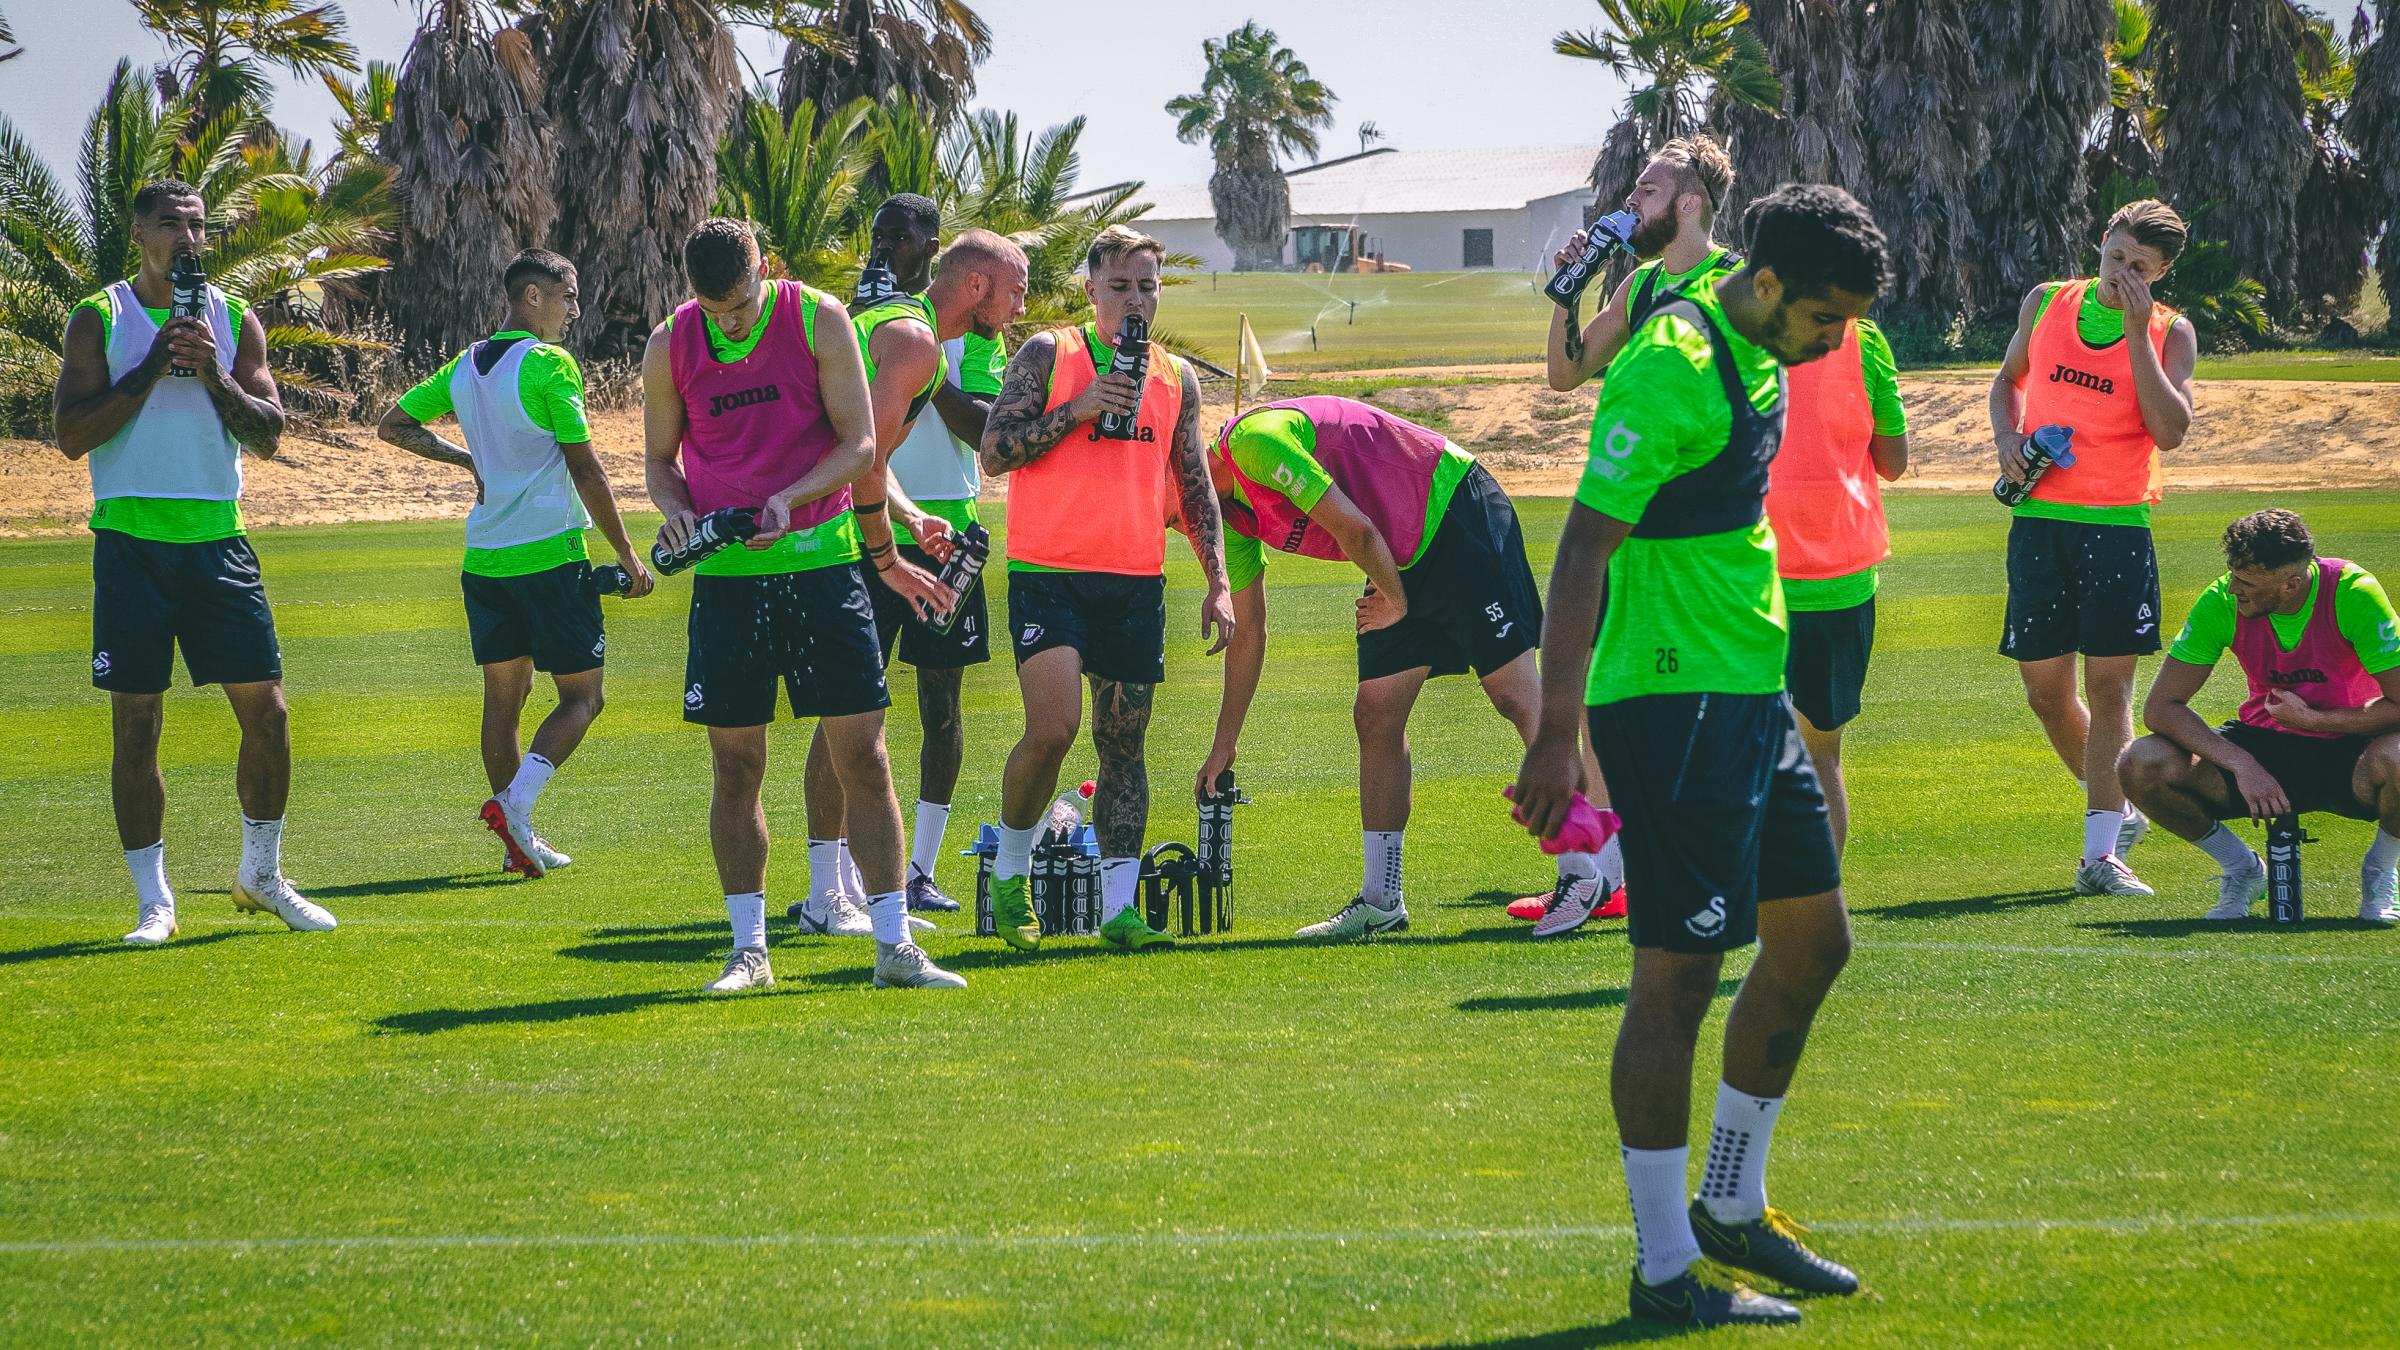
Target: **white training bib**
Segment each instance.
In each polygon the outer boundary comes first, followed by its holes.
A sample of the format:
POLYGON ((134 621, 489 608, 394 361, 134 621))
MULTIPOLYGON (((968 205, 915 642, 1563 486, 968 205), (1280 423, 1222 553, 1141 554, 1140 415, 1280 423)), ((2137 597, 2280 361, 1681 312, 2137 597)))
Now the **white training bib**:
MULTIPOLYGON (((977 448, 954 437, 930 402, 914 422, 908 435, 892 453, 891 469, 903 492, 915 501, 951 501, 976 498, 981 487, 977 448)), ((948 381, 955 387, 964 387, 959 378, 964 346, 964 337, 944 343, 948 381)))
MULTIPOLYGON (((223 423, 200 378, 165 374, 153 385, 136 414, 88 458, 95 500, 135 497, 228 501, 238 499, 242 484, 239 444, 223 423)), ((147 358, 161 326, 144 310, 129 281, 118 281, 104 291, 110 311, 106 353, 111 381, 121 380, 147 358)), ((230 374, 238 341, 224 293, 208 286, 208 313, 220 368, 230 374)))
POLYGON ((523 337, 510 346, 486 373, 478 373, 476 357, 486 343, 469 348, 455 363, 451 384, 452 405, 483 487, 483 498, 472 510, 466 523, 466 545, 474 549, 496 549, 536 542, 590 525, 555 436, 532 421, 524 406, 520 386, 523 364, 539 341, 523 337))

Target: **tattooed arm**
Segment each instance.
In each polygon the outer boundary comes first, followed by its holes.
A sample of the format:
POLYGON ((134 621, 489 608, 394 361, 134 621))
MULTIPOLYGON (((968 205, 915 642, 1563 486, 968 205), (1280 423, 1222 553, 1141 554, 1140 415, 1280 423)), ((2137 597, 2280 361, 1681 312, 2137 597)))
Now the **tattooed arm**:
POLYGON ((242 447, 263 460, 274 457, 286 422, 277 387, 268 366, 265 329, 255 310, 244 312, 231 371, 226 373, 216 362, 213 339, 206 325, 195 323, 177 339, 177 353, 199 371, 203 386, 226 429, 242 447))
POLYGON ((1203 639, 1214 638, 1206 654, 1217 655, 1231 642, 1235 627, 1222 541, 1222 524, 1218 499, 1209 470, 1200 432, 1201 399, 1197 376, 1192 366, 1178 362, 1182 388, 1182 406, 1175 430, 1171 464, 1176 477, 1181 514, 1208 585, 1200 622, 1203 639))
POLYGON ((1056 338, 1047 333, 1034 336, 1012 357, 1003 376, 1002 389, 990 409, 980 447, 980 458, 985 473, 1004 474, 1033 463, 1061 442, 1075 427, 1106 412, 1131 413, 1139 407, 1140 389, 1130 377, 1113 373, 1100 377, 1077 398, 1059 409, 1046 411, 1056 338))

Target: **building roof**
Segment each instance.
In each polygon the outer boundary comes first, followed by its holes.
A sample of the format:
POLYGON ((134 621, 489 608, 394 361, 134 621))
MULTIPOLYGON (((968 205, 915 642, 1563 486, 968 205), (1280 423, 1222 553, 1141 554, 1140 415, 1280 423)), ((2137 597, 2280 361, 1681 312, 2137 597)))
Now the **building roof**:
MULTIPOLYGON (((1514 210, 1532 201, 1569 192, 1586 191, 1597 145, 1535 148, 1406 150, 1385 147, 1287 171, 1293 218, 1335 220, 1354 216, 1409 213, 1514 210)), ((1214 219, 1206 183, 1146 186, 1136 197, 1152 205, 1144 218, 1164 221, 1214 219)))

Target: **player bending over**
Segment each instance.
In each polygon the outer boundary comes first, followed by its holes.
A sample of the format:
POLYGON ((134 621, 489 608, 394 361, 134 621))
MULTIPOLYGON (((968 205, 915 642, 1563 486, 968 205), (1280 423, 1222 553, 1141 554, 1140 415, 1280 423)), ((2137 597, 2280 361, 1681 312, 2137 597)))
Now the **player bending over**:
POLYGON ((724 548, 695 567, 684 702, 684 720, 708 727, 712 758, 711 844, 734 936, 734 949, 712 991, 772 985, 765 944, 764 881, 769 841, 761 794, 779 685, 797 716, 819 717, 843 788, 877 948, 875 986, 964 987, 964 979, 938 968, 909 937, 902 885, 900 827, 882 735, 886 690, 848 488, 872 463, 872 410, 855 332, 839 302, 796 281, 765 279, 755 238, 741 222, 715 217, 697 226, 683 248, 693 298, 653 330, 644 353, 646 475, 650 497, 665 516, 658 542, 673 551, 686 545, 702 513, 730 507, 756 510, 759 533, 743 547, 724 548))
POLYGON ((162 835, 166 794, 157 756, 175 648, 180 647, 193 685, 222 684, 241 731, 235 786, 242 816, 242 850, 231 893, 237 908, 272 913, 296 931, 332 930, 335 917, 302 897, 281 873, 280 848, 291 770, 288 720, 274 620, 239 510, 242 452, 272 458, 285 420, 267 360, 264 324, 240 299, 206 286, 203 317, 171 317, 174 291, 168 275, 178 256, 206 248, 206 209, 198 189, 177 179, 143 183, 133 197, 130 230, 138 272, 77 304, 67 323, 53 408, 58 445, 70 460, 88 456, 94 499, 93 685, 110 693, 113 743, 111 790, 118 832, 137 895, 138 923, 123 939, 134 945, 160 945, 178 932, 175 898, 166 878, 162 835))
POLYGON ((567 259, 546 249, 527 249, 510 262, 502 277, 508 312, 500 330, 456 356, 436 374, 403 394, 378 424, 380 438, 420 456, 467 469, 477 483, 477 500, 468 517, 462 577, 471 655, 483 672, 481 754, 492 794, 481 809, 481 819, 504 842, 504 868, 535 880, 571 861, 534 831, 530 814, 542 790, 579 744, 602 707, 605 634, 599 599, 582 532, 596 520, 630 580, 629 596, 646 596, 656 583, 624 528, 609 482, 590 444, 580 367, 559 343, 579 312, 576 270, 567 259), (537 672, 551 675, 559 700, 521 754, 519 721, 537 672), (467 445, 453 445, 426 426, 454 414, 467 445))
MULTIPOLYGON (((1227 423, 1208 458, 1227 533, 1226 556, 1236 618, 1215 740, 1197 780, 1203 794, 1234 761, 1240 732, 1258 687, 1266 650, 1265 544, 1302 556, 1353 561, 1371 583, 1357 606, 1358 685, 1353 715, 1359 741, 1364 882, 1356 897, 1328 919, 1299 929, 1302 938, 1353 939, 1406 928, 1401 844, 1411 808, 1410 714, 1428 678, 1474 671, 1496 710, 1530 741, 1540 697, 1535 658, 1542 612, 1513 504, 1485 468, 1439 434, 1356 400, 1318 396, 1262 405, 1227 423)), ((1604 854, 1562 853, 1556 886, 1535 936, 1566 932, 1584 923, 1615 889, 1614 839, 1604 854)))
POLYGON ((2201 594, 2154 681, 2143 710, 2151 734, 2132 743, 2119 766, 2128 795, 2154 819, 2209 854, 2223 869, 2211 920, 2241 920, 2267 888, 2267 870, 2258 855, 2220 822, 2234 818, 2269 819, 2285 813, 2325 812, 2380 823, 2360 868, 2360 919, 2383 925, 2400 913, 2400 648, 2400 621, 2378 580, 2354 563, 2318 555, 2306 525, 2290 511, 2265 510, 2237 519, 2223 534, 2228 572, 2201 594), (2249 683, 2237 718, 2213 730, 2189 706, 2229 647, 2249 683))
POLYGON ((1124 951, 1164 944, 1168 936, 1147 926, 1135 901, 1149 802, 1144 745, 1155 689, 1164 676, 1164 543, 1172 493, 1207 581, 1199 626, 1213 656, 1234 634, 1218 510, 1199 430, 1200 396, 1196 374, 1153 342, 1142 381, 1110 369, 1126 315, 1155 320, 1164 246, 1127 226, 1102 230, 1088 250, 1086 290, 1095 308, 1092 322, 1033 336, 1010 360, 980 448, 985 472, 1011 475, 1007 542, 1009 602, 1027 728, 1007 761, 990 897, 1000 937, 1022 951, 1038 946, 1042 933, 1027 896, 1030 857, 1062 763, 1082 723, 1082 685, 1088 677, 1093 695, 1093 735, 1099 766, 1093 821, 1101 851, 1102 939, 1124 951), (1097 423, 1104 413, 1133 418, 1131 439, 1106 438, 1097 423))
POLYGON ((1798 1321, 1799 1308, 1738 1284, 1719 1261, 1812 1293, 1852 1293, 1857 1277, 1805 1248, 1794 1225, 1766 1202, 1764 1168, 1771 1136, 1817 1008, 1847 960, 1851 938, 1824 798, 1784 693, 1786 618, 1763 498, 1784 422, 1783 366, 1825 358, 1872 302, 1888 275, 1882 236, 1863 207, 1837 188, 1788 185, 1754 203, 1746 220, 1752 255, 1741 269, 1658 307, 1610 366, 1595 413, 1591 456, 1557 552, 1543 634, 1541 719, 1516 788, 1531 829, 1556 834, 1578 778, 1577 733, 1584 722, 1623 817, 1633 969, 1612 1065, 1611 1090, 1638 1241, 1629 1301, 1634 1316, 1684 1325, 1798 1321), (1688 1114, 1694 1050, 1726 953, 1756 941, 1759 948, 1728 1014, 1714 1128, 1700 1199, 1686 1207, 1688 1114))

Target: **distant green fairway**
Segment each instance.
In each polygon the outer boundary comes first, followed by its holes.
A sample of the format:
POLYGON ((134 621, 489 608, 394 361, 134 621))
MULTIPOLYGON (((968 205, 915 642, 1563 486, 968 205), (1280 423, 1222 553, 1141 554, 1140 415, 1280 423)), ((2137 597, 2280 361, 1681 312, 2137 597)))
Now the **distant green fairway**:
MULTIPOLYGON (((679 720, 686 586, 611 604, 611 705, 542 803, 543 827, 577 862, 542 883, 503 881, 477 809, 476 697, 455 584, 456 526, 392 525, 266 532, 258 541, 283 634, 299 760, 286 859, 293 877, 343 919, 323 937, 235 918, 223 893, 237 854, 230 718, 214 691, 170 696, 168 862, 183 895, 184 939, 156 952, 120 948, 133 909, 108 810, 106 701, 88 687, 88 544, 74 540, 0 545, 0 776, 12 800, 0 920, 0 1344, 640 1343, 1589 1346, 1645 1335, 1621 1324, 1631 1246, 1605 1081, 1629 960, 1620 925, 1539 946, 1496 903, 1548 875, 1497 799, 1518 751, 1470 681, 1439 681, 1417 716, 1410 933, 1361 947, 1310 949, 1288 935, 1346 900, 1357 880, 1349 571, 1278 558, 1269 674, 1241 760, 1236 933, 1136 959, 1067 939, 1018 957, 948 921, 927 947, 974 984, 956 996, 869 991, 865 943, 796 938, 780 914, 802 892, 801 725, 779 729, 770 786, 774 991, 707 999, 728 935, 704 837, 705 739, 679 720)), ((2212 866, 2162 832, 2133 856, 2157 900, 2069 900, 2080 800, 2044 746, 1997 641, 2005 515, 1983 498, 1899 498, 1868 709, 1851 742, 1858 953, 1822 1018, 1776 1144, 1771 1194, 1868 1279, 1867 1297, 1813 1303, 1790 1345, 2389 1344, 2391 1253, 2400 1239, 2400 936, 2354 923, 2358 824, 2316 821, 2307 929, 2204 925, 2212 866)), ((1154 731, 1155 839, 1192 835, 1188 786, 1214 717, 1217 676, 1194 640, 1195 568, 1174 566, 1170 668, 1154 731)), ((1017 706, 1005 659, 970 677, 969 766, 954 836, 990 816, 1017 706)), ((2214 536, 2256 497, 2178 495, 2159 520, 2171 621, 2218 569, 2214 536)), ((2400 493, 2292 496, 2330 549, 2400 578, 2400 493)), ((1562 504, 1524 504, 1543 571, 1562 504)), ((893 721, 902 793, 915 786, 913 714, 893 721)), ((1717 1054, 1704 1039, 1694 1116, 1703 1137, 1717 1054)), ((2236 701, 2222 671, 2207 712, 2236 701)))
MULTIPOLYGON (((1314 275, 1287 273, 1196 273, 1169 291, 1162 304, 1160 324, 1178 340, 1198 345, 1214 362, 1230 369, 1237 349, 1239 315, 1247 313, 1273 371, 1378 370, 1396 367, 1541 362, 1553 308, 1530 274, 1490 271, 1366 275, 1314 275)), ((2265 379, 2376 382, 2400 381, 2400 357, 2378 352, 2290 351, 2203 358, 2197 372, 2203 379, 2265 379)), ((1598 301, 1587 297, 1586 317, 1598 301)))

